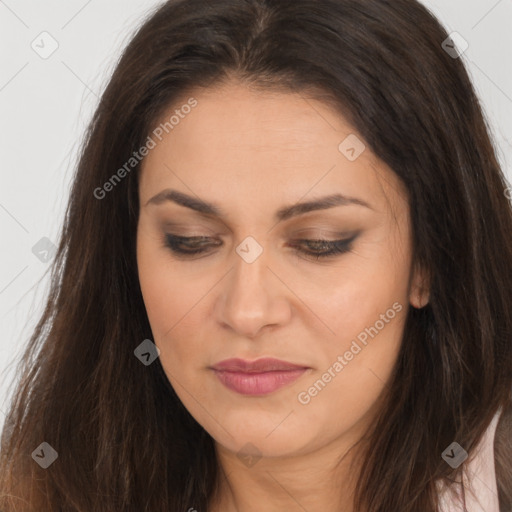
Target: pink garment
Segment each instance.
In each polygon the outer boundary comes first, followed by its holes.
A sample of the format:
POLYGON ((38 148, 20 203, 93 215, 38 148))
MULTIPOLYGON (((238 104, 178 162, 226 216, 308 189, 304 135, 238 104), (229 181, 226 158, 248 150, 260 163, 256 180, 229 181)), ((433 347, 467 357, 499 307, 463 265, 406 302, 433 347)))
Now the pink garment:
POLYGON ((440 507, 439 512, 499 512, 499 506, 497 486, 494 462, 494 437, 501 410, 496 413, 475 451, 475 455, 470 453, 464 464, 464 497, 460 484, 453 484, 453 489, 439 486, 440 494, 440 507))

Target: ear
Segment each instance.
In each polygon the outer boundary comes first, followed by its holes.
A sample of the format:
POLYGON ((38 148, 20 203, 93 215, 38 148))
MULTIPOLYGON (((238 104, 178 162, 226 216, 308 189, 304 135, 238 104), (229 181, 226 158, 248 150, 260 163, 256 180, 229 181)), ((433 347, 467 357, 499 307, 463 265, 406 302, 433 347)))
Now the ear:
POLYGON ((409 301, 412 306, 417 309, 421 309, 429 302, 430 292, 430 285, 431 281, 429 273, 421 266, 416 265, 412 273, 409 296, 409 301))

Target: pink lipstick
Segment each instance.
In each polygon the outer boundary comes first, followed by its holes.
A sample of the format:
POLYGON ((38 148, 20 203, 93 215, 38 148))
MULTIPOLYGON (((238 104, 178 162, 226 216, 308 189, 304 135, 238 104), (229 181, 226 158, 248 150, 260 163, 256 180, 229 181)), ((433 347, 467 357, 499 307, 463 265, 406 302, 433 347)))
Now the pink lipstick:
POLYGON ((234 359, 228 359, 215 364, 212 368, 219 379, 226 387, 238 393, 246 395, 263 395, 273 392, 294 381, 304 374, 309 367, 294 364, 284 361, 272 358, 263 358, 253 361, 248 361, 236 358, 234 359))

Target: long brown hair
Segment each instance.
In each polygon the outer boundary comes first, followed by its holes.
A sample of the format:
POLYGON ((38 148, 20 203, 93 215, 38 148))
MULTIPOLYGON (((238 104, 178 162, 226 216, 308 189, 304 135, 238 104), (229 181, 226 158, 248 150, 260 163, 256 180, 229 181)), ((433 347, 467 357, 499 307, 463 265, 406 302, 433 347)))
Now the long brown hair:
POLYGON ((1 511, 74 512, 137 510, 166 511, 207 510, 219 478, 213 440, 180 403, 158 360, 146 367, 133 353, 144 339, 153 339, 138 281, 135 245, 138 210, 138 163, 114 183, 111 178, 145 143, 157 119, 195 87, 210 87, 235 78, 248 86, 310 95, 328 103, 350 122, 371 150, 398 175, 408 190, 413 231, 414 264, 427 268, 431 277, 430 303, 422 309, 409 308, 401 350, 380 413, 370 433, 371 449, 366 453, 356 491, 355 510, 369 512, 436 512, 437 498, 434 482, 455 480, 467 463, 453 470, 440 455, 455 440, 470 454, 501 405, 503 412, 496 434, 495 453, 501 511, 512 511, 511 389, 512 385, 512 208, 505 192, 506 184, 481 106, 462 61, 441 48, 449 34, 426 8, 414 0, 170 0, 151 12, 125 49, 92 119, 80 154, 51 277, 52 283, 47 304, 20 362, 19 377, 1 436, 0 503, 1 511), (56 450, 58 458, 45 470, 31 456, 44 441, 56 450), (102 197, 94 190, 110 190, 102 197))

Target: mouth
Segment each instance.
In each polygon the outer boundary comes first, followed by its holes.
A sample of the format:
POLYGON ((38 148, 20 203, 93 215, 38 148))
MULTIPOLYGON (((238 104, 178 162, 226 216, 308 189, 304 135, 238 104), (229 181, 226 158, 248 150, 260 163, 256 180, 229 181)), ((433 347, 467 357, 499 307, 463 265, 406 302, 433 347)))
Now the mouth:
POLYGON ((222 384, 231 390, 244 395, 263 395, 271 393, 295 381, 307 371, 310 367, 298 365, 272 358, 263 358, 252 362, 240 359, 230 359, 222 361, 211 368, 222 384))

